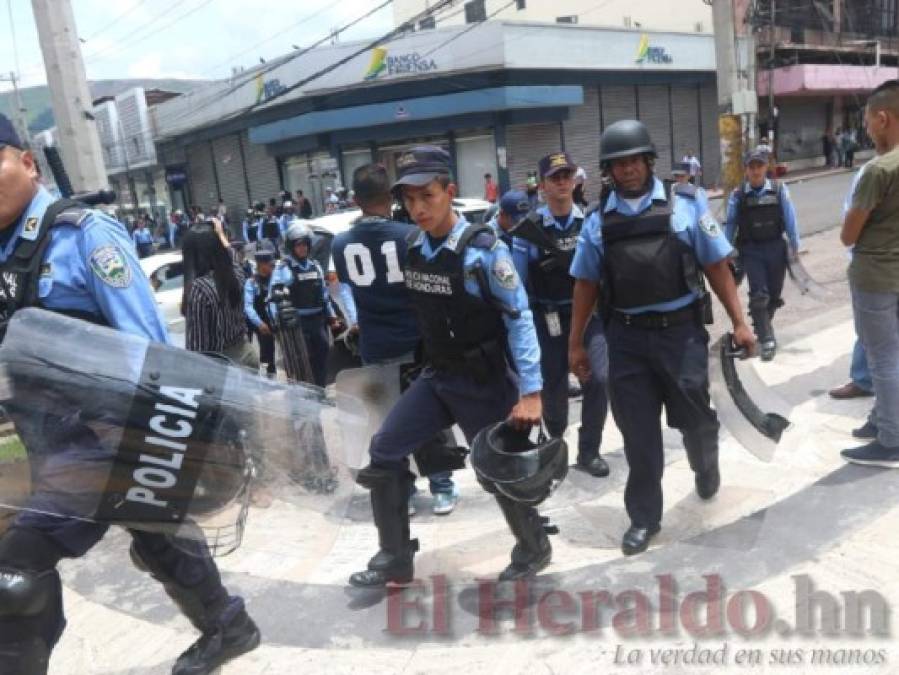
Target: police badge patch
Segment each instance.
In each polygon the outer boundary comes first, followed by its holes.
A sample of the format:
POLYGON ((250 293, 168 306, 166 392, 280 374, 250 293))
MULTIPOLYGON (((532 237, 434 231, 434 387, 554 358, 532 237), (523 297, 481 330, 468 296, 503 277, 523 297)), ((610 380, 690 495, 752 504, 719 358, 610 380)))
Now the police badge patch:
POLYGON ((700 227, 708 236, 713 238, 718 237, 721 233, 721 228, 715 219, 709 213, 705 213, 700 217, 699 222, 700 227))
POLYGON ((509 290, 514 290, 518 284, 518 279, 516 271, 511 261, 507 259, 503 258, 495 261, 492 270, 494 276, 502 288, 509 290))
POLYGON ((97 248, 91 253, 89 258, 90 266, 95 275, 105 283, 115 288, 126 288, 131 284, 132 274, 122 251, 115 245, 104 245, 97 248))
POLYGON ((25 233, 30 234, 36 231, 39 223, 38 218, 34 217, 27 218, 23 229, 25 233))

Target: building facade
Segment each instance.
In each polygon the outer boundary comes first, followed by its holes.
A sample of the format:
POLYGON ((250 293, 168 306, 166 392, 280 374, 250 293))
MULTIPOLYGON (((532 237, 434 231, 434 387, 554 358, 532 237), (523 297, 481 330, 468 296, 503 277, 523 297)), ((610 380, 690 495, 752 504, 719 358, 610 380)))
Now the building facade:
POLYGON ((280 189, 303 190, 320 213, 328 187, 349 186, 353 170, 366 162, 381 161, 394 174, 397 158, 412 145, 431 142, 451 152, 462 197, 483 197, 484 174, 491 173, 503 188, 522 187, 542 156, 564 148, 588 173, 588 197, 597 197, 599 184, 599 137, 605 125, 632 116, 647 122, 659 151, 658 171, 667 177, 673 163, 691 151, 701 158, 706 183, 715 184, 720 170, 713 37, 697 33, 645 32, 581 26, 489 21, 472 30, 464 26, 411 32, 385 45, 360 53, 360 44, 346 44, 315 50, 296 60, 288 57, 225 81, 214 83, 154 108, 160 158, 167 175, 182 179, 189 201, 207 209, 222 198, 233 213, 278 194, 280 189), (335 64, 341 64, 300 87, 292 86, 335 64))
POLYGON ((863 112, 868 93, 881 82, 899 77, 899 17, 896 0, 757 0, 754 13, 747 7, 746 24, 756 28, 757 64, 757 89, 759 96, 759 118, 763 133, 774 126, 778 159, 798 166, 823 165, 823 136, 841 130, 851 130, 861 146, 868 144, 864 131, 863 112))
MULTIPOLYGON (((448 7, 414 22, 413 30, 423 30, 476 23, 487 19, 572 24, 628 29, 712 33, 712 7, 701 0, 642 0, 638 3, 631 0, 566 0, 562 2, 547 0, 517 0, 511 3, 506 0, 453 0, 448 7)), ((437 4, 437 0, 393 0, 394 24, 400 27, 437 4)))

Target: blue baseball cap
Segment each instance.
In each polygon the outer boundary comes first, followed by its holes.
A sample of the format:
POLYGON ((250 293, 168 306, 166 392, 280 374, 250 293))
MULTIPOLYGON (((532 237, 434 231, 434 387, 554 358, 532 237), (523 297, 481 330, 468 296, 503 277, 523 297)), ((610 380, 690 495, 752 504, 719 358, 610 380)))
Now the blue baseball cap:
POLYGON ((531 209, 530 202, 526 193, 519 190, 510 190, 503 195, 500 201, 500 210, 508 215, 512 220, 515 225, 528 214, 531 209))
POLYGON ((744 166, 748 165, 752 162, 760 162, 767 165, 769 162, 769 153, 766 149, 756 148, 746 154, 744 161, 744 166))
POLYGON ((689 174, 689 164, 685 162, 679 162, 675 163, 672 169, 672 175, 676 176, 680 176, 689 174))
POLYGON ((23 145, 11 121, 4 115, 0 114, 0 149, 9 146, 19 149, 23 149, 23 145))
POLYGON ((541 179, 549 177, 562 170, 567 170, 573 173, 577 170, 577 166, 571 157, 567 152, 557 152, 546 156, 541 159, 538 164, 538 168, 541 179))
POLYGON ((437 146, 417 146, 402 154, 396 161, 398 179, 392 186, 393 191, 404 185, 419 187, 424 186, 441 176, 451 176, 451 157, 447 151, 437 146))

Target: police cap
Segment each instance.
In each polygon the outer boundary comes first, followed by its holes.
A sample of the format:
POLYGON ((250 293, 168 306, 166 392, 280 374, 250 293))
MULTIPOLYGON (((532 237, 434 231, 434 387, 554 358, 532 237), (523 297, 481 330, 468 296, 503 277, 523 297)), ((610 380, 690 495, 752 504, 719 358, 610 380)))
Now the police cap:
POLYGON ((9 118, 2 114, 0 114, 0 149, 9 146, 19 149, 24 149, 21 141, 14 127, 9 118))
POLYGON ((398 158, 396 164, 398 177, 391 189, 395 191, 403 185, 419 187, 427 185, 434 180, 442 176, 451 176, 451 157, 447 151, 437 146, 417 146, 404 153, 398 158))

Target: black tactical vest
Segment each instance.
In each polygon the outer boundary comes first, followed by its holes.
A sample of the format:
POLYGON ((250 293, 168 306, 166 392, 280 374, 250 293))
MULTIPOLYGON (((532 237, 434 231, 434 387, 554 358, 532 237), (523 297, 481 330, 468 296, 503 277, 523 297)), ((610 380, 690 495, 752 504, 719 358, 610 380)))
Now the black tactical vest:
POLYGON ((738 227, 737 244, 766 242, 780 238, 785 230, 785 224, 780 193, 780 186, 778 182, 772 181, 770 190, 764 190, 759 194, 745 192, 745 188, 741 186, 738 196, 737 219, 738 227))
POLYGON ((303 270, 293 261, 288 259, 287 263, 291 271, 293 279, 289 289, 291 302, 295 309, 323 309, 323 279, 317 267, 312 263, 307 270, 303 270))
POLYGON ((278 221, 274 220, 267 220, 263 223, 262 230, 262 235, 264 239, 274 240, 279 238, 281 234, 280 231, 280 227, 278 221))
POLYGON ((257 223, 253 222, 249 222, 247 226, 247 237, 249 243, 253 243, 257 242, 258 238, 258 228, 257 223))
POLYGON ((576 218, 569 229, 563 232, 554 227, 544 229, 545 234, 552 240, 553 248, 539 248, 539 257, 529 262, 529 278, 532 294, 536 299, 556 303, 568 303, 572 301, 574 285, 574 279, 569 272, 580 233, 584 222, 584 218, 576 218))
POLYGON ((604 249, 603 262, 604 287, 603 292, 606 301, 615 309, 624 310, 676 300, 690 292, 697 282, 698 270, 693 250, 673 232, 671 226, 671 209, 666 201, 654 200, 651 207, 639 215, 629 216, 614 212, 604 214, 601 230, 604 249))
MULTIPOLYGON (((38 288, 40 276, 44 271, 43 260, 51 240, 51 229, 64 224, 79 224, 90 210, 82 204, 72 200, 62 199, 50 205, 40 221, 32 220, 26 221, 25 229, 38 228, 38 235, 32 240, 19 238, 11 254, 5 262, 0 265, 0 338, 5 334, 6 326, 15 311, 27 307, 41 307, 38 288)), ((101 317, 75 311, 62 311, 62 313, 105 325, 108 323, 101 317)))
POLYGON ((405 284, 411 295, 423 340, 427 361, 438 370, 464 371, 467 363, 492 361, 492 355, 504 353, 505 331, 501 311, 484 299, 472 295, 465 288, 464 252, 472 239, 482 233, 489 233, 495 242, 495 235, 490 227, 485 225, 469 225, 461 234, 453 246, 447 242, 430 261, 422 253, 420 244, 412 244, 408 250, 405 274, 405 284))

